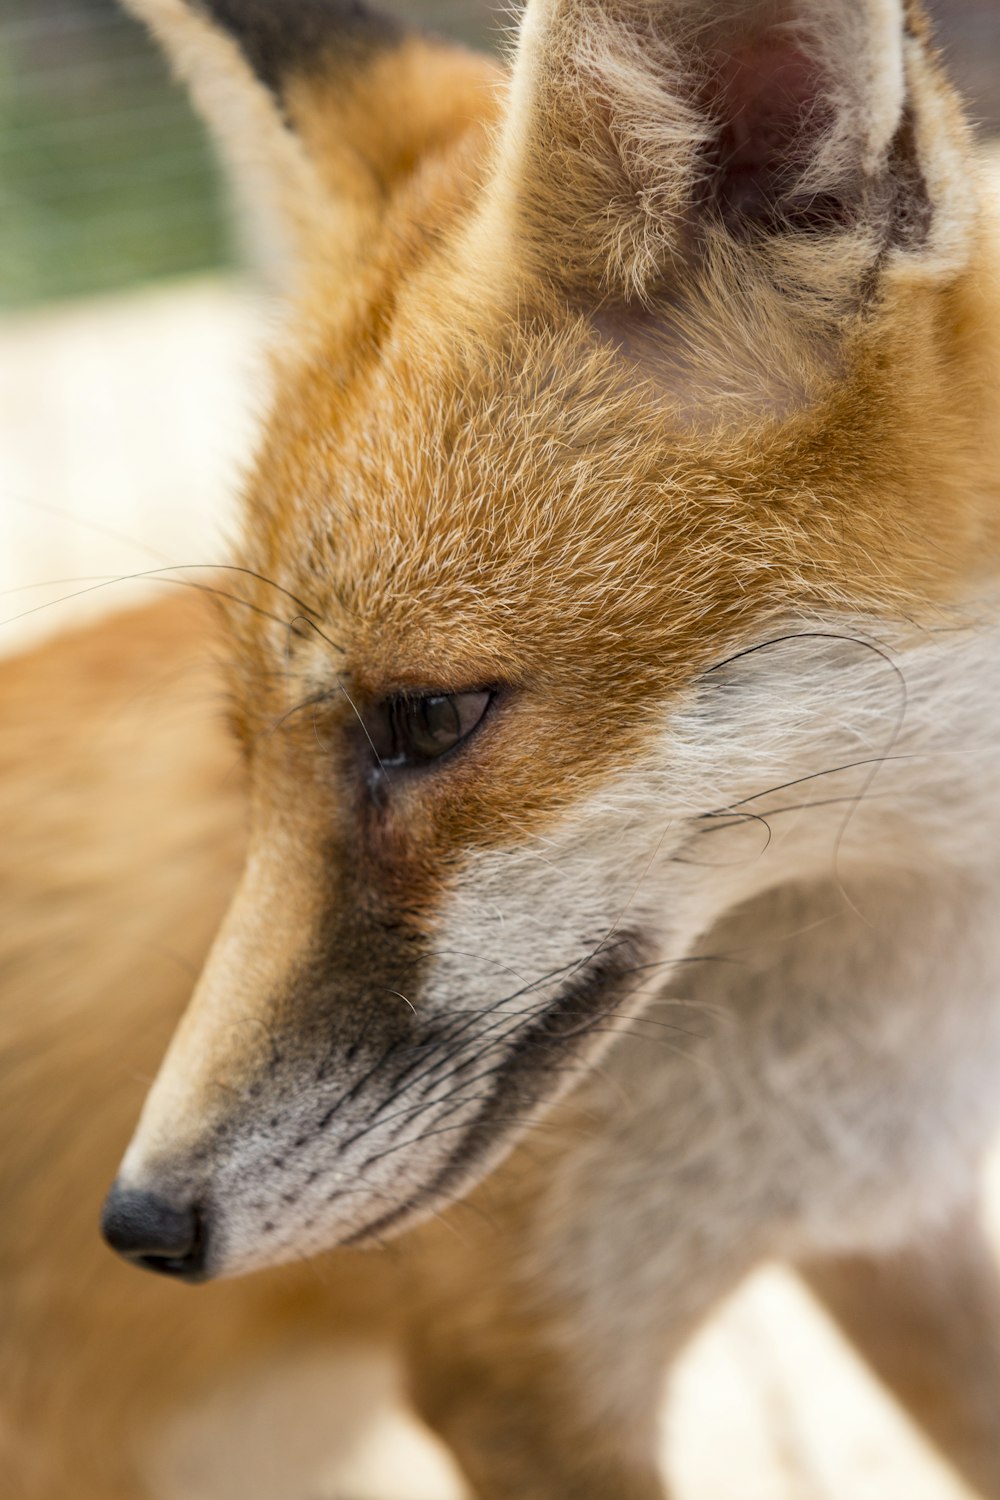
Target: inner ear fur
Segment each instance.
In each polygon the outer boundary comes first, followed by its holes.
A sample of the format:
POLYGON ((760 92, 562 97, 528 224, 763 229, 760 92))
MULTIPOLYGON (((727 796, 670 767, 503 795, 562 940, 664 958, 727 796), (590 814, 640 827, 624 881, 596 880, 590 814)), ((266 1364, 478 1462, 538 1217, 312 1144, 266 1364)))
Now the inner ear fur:
POLYGON ((967 147, 961 115, 937 67, 926 24, 917 5, 898 0, 530 0, 518 56, 501 168, 501 196, 531 268, 577 295, 646 304, 707 272, 757 276, 827 313, 854 310, 894 253, 930 257, 962 238, 955 225, 969 206, 961 169, 967 147))
POLYGON ((278 231, 284 257, 292 261, 319 254, 327 267, 370 254, 379 219, 399 186, 427 156, 445 149, 494 105, 496 68, 460 47, 426 36, 355 0, 124 0, 124 4, 151 27, 206 119, 231 170, 236 190, 270 241, 278 231))

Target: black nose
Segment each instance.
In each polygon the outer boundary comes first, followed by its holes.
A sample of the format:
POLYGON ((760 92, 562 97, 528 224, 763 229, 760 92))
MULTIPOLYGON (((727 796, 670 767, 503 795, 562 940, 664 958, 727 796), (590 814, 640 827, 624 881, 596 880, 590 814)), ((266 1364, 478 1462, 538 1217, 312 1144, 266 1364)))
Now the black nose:
POLYGON ((127 1189, 116 1183, 108 1194, 102 1212, 101 1229, 106 1242, 127 1260, 152 1271, 191 1282, 204 1280, 207 1237, 204 1215, 195 1206, 179 1207, 152 1192, 127 1189))

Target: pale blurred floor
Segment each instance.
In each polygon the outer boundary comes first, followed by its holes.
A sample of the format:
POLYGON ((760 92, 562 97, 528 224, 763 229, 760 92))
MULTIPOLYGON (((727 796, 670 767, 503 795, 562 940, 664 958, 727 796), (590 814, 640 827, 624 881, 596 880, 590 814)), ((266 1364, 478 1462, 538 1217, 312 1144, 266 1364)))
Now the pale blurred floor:
MULTIPOLYGON (((166 585, 115 584, 70 602, 51 603, 90 585, 86 580, 176 563, 210 563, 226 556, 222 532, 232 513, 231 491, 250 450, 260 386, 260 308, 240 285, 208 281, 46 312, 0 324, 0 650, 10 650, 92 612, 166 585)), ((790 1275, 769 1268, 703 1334, 679 1373, 666 1441, 681 1500, 956 1500, 963 1493, 925 1449, 790 1275)), ((268 1371, 189 1417, 156 1465, 163 1500, 342 1500, 449 1500, 456 1483, 419 1430, 393 1406, 388 1371, 377 1361, 330 1355, 286 1371, 268 1371), (271 1481, 276 1429, 297 1449, 302 1491, 271 1481)))
POLYGON ((242 465, 251 449, 262 382, 261 308, 239 282, 207 278, 152 291, 72 304, 0 320, 0 652, 9 651, 105 608, 133 603, 139 595, 170 584, 116 582, 94 589, 95 582, 172 564, 203 564, 226 559, 224 538, 242 465))

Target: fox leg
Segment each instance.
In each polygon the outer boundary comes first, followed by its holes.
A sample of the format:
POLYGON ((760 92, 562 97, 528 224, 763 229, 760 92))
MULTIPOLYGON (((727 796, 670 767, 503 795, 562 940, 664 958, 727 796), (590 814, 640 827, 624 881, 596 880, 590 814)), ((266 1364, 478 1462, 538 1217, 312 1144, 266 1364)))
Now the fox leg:
POLYGON ((966 1480, 987 1500, 1000 1500, 1000 1270, 972 1209, 928 1243, 883 1256, 857 1255, 813 1262, 800 1268, 808 1284, 828 1308, 880 1378, 966 1480))
POLYGON ((468 1479, 477 1500, 621 1500, 667 1500, 657 1461, 656 1420, 662 1386, 662 1370, 651 1369, 645 1398, 630 1423, 619 1428, 589 1420, 575 1390, 571 1354, 567 1351, 565 1365, 534 1337, 513 1331, 459 1329, 453 1325, 423 1331, 410 1350, 411 1394, 419 1414, 446 1443, 468 1479), (505 1338, 512 1341, 506 1352, 498 1347, 505 1338))
POLYGON ((509 1215, 489 1198, 492 1226, 468 1238, 469 1218, 457 1220, 462 1241, 434 1226, 422 1249, 418 1278, 408 1297, 409 1326, 405 1350, 411 1398, 419 1414, 451 1449, 478 1500, 664 1500, 668 1492, 661 1470, 661 1417, 666 1375, 672 1362, 708 1313, 755 1262, 747 1234, 709 1243, 672 1200, 621 1192, 621 1169, 604 1175, 599 1160, 567 1164, 557 1186, 550 1185, 526 1212, 521 1201, 509 1215))

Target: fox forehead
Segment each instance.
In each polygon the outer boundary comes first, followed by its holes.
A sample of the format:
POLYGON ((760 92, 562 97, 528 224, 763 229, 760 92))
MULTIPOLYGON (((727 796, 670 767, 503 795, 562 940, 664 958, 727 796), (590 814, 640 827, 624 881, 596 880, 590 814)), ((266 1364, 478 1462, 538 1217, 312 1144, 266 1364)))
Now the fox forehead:
MULTIPOLYGON (((794 298, 767 293, 756 271, 749 303, 721 260, 686 301, 684 283, 649 316, 622 291, 555 290, 528 255, 500 253, 483 235, 515 233, 559 185, 540 160, 511 164, 523 101, 495 66, 430 50, 411 74, 383 34, 355 84, 316 73, 292 74, 285 100, 322 173, 361 214, 368 191, 345 173, 339 127, 357 140, 359 160, 382 161, 387 188, 351 255, 314 253, 278 366, 276 403, 252 486, 242 561, 315 607, 308 686, 343 680, 362 694, 501 681, 537 685, 553 703, 613 691, 619 715, 667 697, 767 616, 794 608, 906 609, 952 591, 984 549, 980 476, 962 470, 950 440, 969 396, 944 372, 968 366, 970 330, 983 327, 972 278, 887 277, 871 315, 843 319, 836 342, 802 334, 794 298), (429 137, 409 144, 405 171, 386 142, 385 97, 401 80, 450 105, 421 105, 429 137), (734 380, 760 383, 764 401, 702 402, 700 390, 734 380), (538 173, 525 210, 513 208, 527 169, 538 173)), ((234 623, 242 662, 267 668, 288 655, 288 632, 246 612, 234 623)), ((241 698, 260 687, 238 669, 241 698)), ((839 257, 813 244, 811 263, 839 257)), ((779 269, 787 283, 800 273, 791 261, 779 269)))
MULTIPOLYGON (((694 431, 664 408, 663 394, 583 319, 508 328, 494 347, 448 344, 433 321, 410 312, 410 329, 354 382, 340 382, 333 360, 309 359, 282 385, 254 482, 245 560, 258 571, 311 601, 337 654, 336 671, 364 693, 506 681, 531 683, 556 697, 612 687, 620 703, 667 695, 770 612, 832 604, 866 610, 934 596, 962 565, 955 511, 941 501, 963 476, 943 471, 935 435, 951 416, 931 382, 901 391, 899 377, 862 358, 822 403, 788 417, 760 420, 751 428, 694 431)), ((287 633, 249 615, 239 621, 241 642, 253 657, 287 651, 287 633)), ((322 654, 313 638, 316 687, 322 686, 322 654)))

